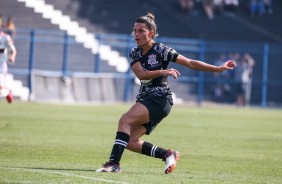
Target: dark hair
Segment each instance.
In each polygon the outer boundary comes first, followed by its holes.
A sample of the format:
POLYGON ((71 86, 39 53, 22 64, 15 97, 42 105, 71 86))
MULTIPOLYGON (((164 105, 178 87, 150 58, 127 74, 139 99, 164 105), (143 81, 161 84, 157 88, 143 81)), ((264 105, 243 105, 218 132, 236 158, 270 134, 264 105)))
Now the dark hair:
POLYGON ((153 29, 154 33, 153 37, 154 39, 157 35, 158 36, 157 30, 157 26, 155 22, 155 17, 152 13, 148 12, 147 15, 139 17, 135 22, 138 23, 144 23, 149 30, 152 31, 153 29))

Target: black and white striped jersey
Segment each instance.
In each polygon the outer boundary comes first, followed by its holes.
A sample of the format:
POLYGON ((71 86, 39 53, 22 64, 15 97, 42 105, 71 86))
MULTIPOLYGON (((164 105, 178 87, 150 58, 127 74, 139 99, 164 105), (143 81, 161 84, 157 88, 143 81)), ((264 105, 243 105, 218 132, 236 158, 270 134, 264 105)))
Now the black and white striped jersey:
MULTIPOLYGON (((173 49, 161 43, 154 43, 153 47, 144 55, 142 55, 142 47, 138 46, 131 49, 129 55, 131 68, 136 62, 140 62, 142 66, 145 71, 152 71, 156 70, 167 69, 169 62, 170 61, 175 62, 177 57, 179 54, 173 49)), ((149 95, 159 96, 170 95, 171 93, 169 84, 168 80, 168 76, 162 76, 148 80, 141 80, 141 85, 137 99, 141 99, 146 96, 149 95)))

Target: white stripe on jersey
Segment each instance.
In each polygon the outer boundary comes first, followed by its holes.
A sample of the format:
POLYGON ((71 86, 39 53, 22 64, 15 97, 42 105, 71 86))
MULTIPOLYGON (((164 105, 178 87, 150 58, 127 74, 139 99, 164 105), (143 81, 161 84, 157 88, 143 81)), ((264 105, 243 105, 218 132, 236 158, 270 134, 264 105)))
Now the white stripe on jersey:
POLYGON ((167 61, 168 59, 168 53, 170 49, 166 49, 164 55, 164 61, 167 61))

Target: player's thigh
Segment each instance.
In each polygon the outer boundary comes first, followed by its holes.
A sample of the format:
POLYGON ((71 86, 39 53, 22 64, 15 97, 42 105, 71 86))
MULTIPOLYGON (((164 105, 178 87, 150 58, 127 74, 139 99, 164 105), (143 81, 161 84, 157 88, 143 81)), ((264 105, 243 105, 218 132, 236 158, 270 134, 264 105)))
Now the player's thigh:
POLYGON ((140 125, 149 122, 149 112, 147 108, 142 104, 137 102, 121 117, 120 122, 120 123, 124 123, 129 124, 133 127, 135 125, 140 125))
POLYGON ((6 79, 5 81, 6 78, 4 74, 0 73, 0 84, 1 88, 4 87, 5 87, 6 79))

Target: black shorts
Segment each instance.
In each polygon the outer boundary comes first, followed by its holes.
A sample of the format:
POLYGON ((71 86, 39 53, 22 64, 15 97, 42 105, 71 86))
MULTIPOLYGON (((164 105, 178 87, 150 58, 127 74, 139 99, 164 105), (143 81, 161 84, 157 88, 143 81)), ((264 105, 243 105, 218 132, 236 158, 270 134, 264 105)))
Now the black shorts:
POLYGON ((171 110, 171 108, 173 104, 172 96, 170 95, 166 96, 147 96, 142 99, 136 100, 148 108, 150 121, 147 123, 143 124, 147 131, 146 134, 149 135, 154 129, 161 121, 161 120, 169 114, 171 110))

